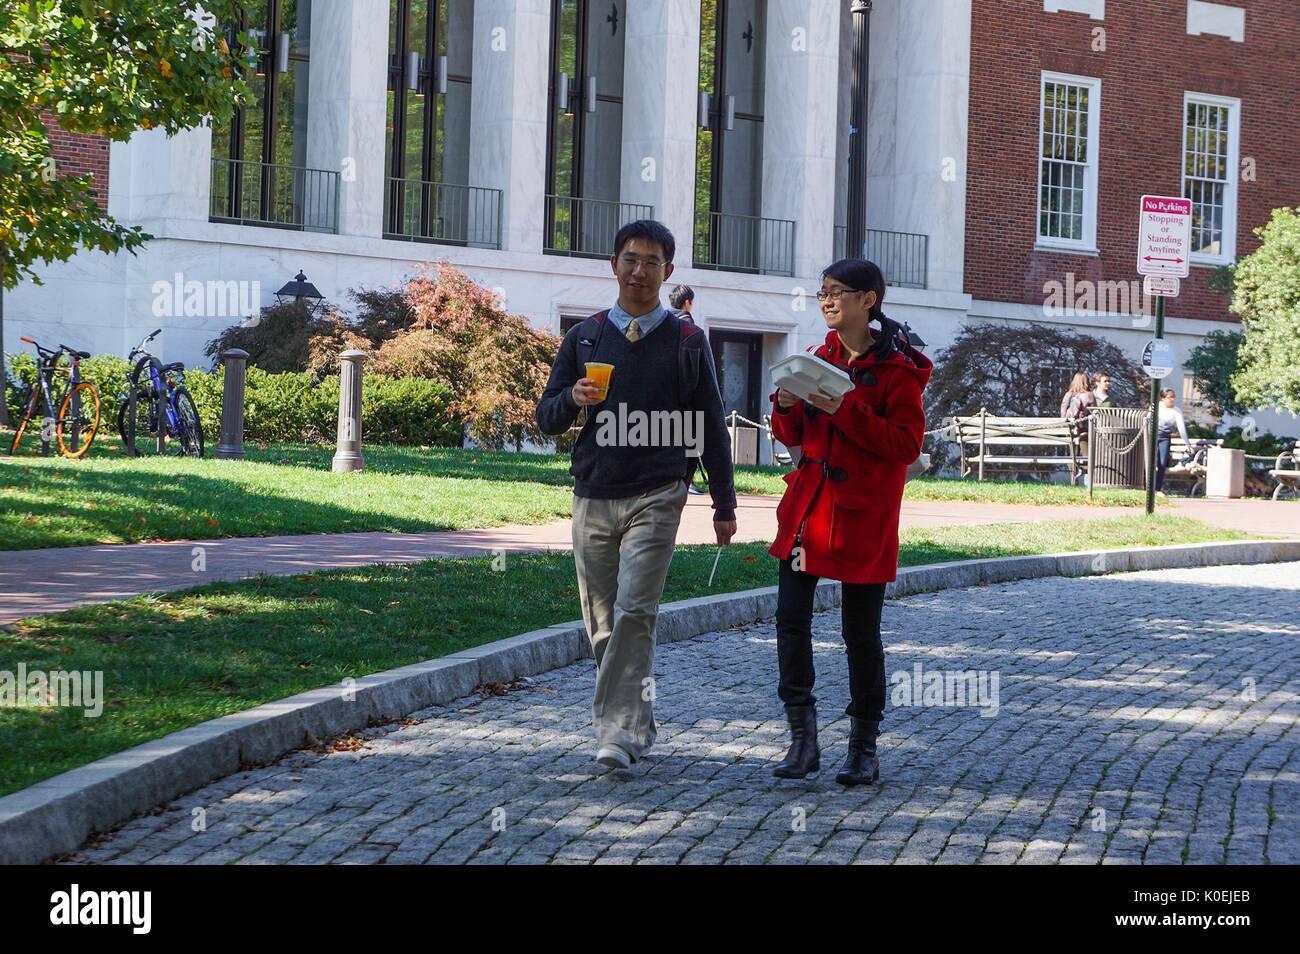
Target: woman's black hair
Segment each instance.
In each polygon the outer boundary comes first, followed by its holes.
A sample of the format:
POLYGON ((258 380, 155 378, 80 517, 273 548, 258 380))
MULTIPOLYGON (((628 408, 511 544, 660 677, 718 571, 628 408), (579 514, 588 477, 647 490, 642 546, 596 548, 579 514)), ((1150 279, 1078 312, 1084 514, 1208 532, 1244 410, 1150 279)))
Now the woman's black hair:
POLYGON ((901 325, 886 316, 883 311, 886 285, 882 270, 874 263, 862 258, 846 258, 834 262, 823 271, 823 277, 829 277, 854 290, 875 292, 876 299, 869 312, 869 320, 878 322, 881 330, 870 350, 878 359, 882 359, 897 349, 896 337, 906 342, 907 338, 901 325))

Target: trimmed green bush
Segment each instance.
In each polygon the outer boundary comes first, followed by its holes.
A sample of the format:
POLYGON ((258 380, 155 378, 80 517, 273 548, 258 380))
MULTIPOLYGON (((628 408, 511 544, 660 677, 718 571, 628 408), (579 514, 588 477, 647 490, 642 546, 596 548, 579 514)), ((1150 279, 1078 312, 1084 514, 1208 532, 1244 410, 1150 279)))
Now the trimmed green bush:
MULTIPOLYGON (((271 373, 249 366, 246 375, 245 412, 245 440, 255 443, 333 442, 336 435, 340 380, 335 375, 318 381, 311 373, 271 373)), ((438 382, 416 378, 396 378, 367 373, 363 380, 363 438, 366 442, 460 447, 462 441, 463 423, 450 417, 451 392, 438 382)), ((119 395, 126 393, 128 362, 116 356, 102 355, 81 361, 82 377, 96 386, 101 398, 101 435, 114 434, 119 395)), ((194 399, 209 447, 215 447, 219 434, 224 368, 214 372, 186 371, 185 382, 194 399)), ((8 357, 10 380, 9 401, 11 416, 15 420, 27 403, 37 378, 35 356, 24 353, 8 357)))
MULTIPOLYGON (((332 442, 336 435, 340 380, 333 376, 318 382, 310 373, 269 373, 250 367, 246 371, 245 410, 245 441, 256 443, 332 442)), ((448 417, 449 391, 440 384, 426 379, 397 378, 368 374, 363 377, 362 412, 363 438, 366 442, 412 445, 461 446, 462 424, 448 417)), ((224 368, 215 372, 187 372, 186 383, 195 400, 206 436, 213 442, 218 434, 224 375, 224 368)))

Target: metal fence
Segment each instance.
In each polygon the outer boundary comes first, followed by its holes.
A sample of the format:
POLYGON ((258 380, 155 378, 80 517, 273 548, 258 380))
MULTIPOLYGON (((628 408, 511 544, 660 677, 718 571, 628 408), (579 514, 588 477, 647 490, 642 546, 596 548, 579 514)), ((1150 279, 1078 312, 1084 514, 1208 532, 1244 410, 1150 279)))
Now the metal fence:
POLYGON ((216 221, 324 232, 338 232, 339 173, 335 171, 247 160, 213 158, 211 168, 210 220, 216 221))
MULTIPOLYGON (((928 277, 928 235, 868 229, 861 256, 879 265, 882 270, 888 285, 923 289, 927 287, 928 277)), ((833 258, 838 259, 846 257, 846 226, 834 226, 833 245, 833 258)))
POLYGON ((607 258, 613 254, 613 244, 616 233, 621 226, 640 219, 653 218, 653 206, 623 202, 547 194, 546 201, 547 228, 545 251, 552 254, 607 258))
POLYGON ((794 276, 794 221, 716 212, 697 212, 695 222, 693 267, 786 276, 794 276))
POLYGON ((389 178, 385 179, 385 238, 501 249, 501 222, 503 190, 430 181, 389 178))

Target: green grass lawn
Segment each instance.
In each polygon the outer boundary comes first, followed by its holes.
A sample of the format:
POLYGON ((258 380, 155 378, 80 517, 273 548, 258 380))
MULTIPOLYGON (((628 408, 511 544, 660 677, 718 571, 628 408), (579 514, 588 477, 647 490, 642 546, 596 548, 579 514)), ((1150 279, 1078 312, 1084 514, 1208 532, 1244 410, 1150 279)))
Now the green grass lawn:
MULTIPOLYGON (((572 557, 564 554, 510 555, 502 571, 493 571, 491 558, 433 561, 397 566, 380 566, 212 584, 187 591, 92 606, 23 621, 11 632, 0 631, 0 669, 14 674, 20 661, 30 670, 103 670, 106 702, 100 718, 87 718, 72 708, 0 709, 0 796, 66 770, 200 722, 320 686, 443 655, 577 617, 579 608, 572 557)), ((992 556, 1237 539, 1246 535, 1212 528, 1185 518, 1132 515, 1095 520, 914 530, 905 532, 899 561, 904 566, 992 556)), ((679 546, 669 572, 664 601, 776 584, 776 564, 762 543, 727 547, 711 589, 706 586, 716 547, 679 546)))
MULTIPOLYGON (((89 457, 81 462, 35 456, 33 441, 24 456, 0 457, 0 550, 110 543, 357 531, 411 532, 544 523, 571 515, 571 483, 567 457, 443 448, 366 447, 366 470, 359 474, 332 474, 330 448, 301 445, 249 446, 247 461, 194 460, 174 457, 131 459, 121 453, 120 444, 101 435, 89 457)), ((1086 489, 1062 485, 922 479, 909 483, 906 499, 1034 504, 1087 504, 1086 489)), ((738 467, 735 482, 739 493, 780 494, 786 486, 777 467, 738 467)), ((1110 491, 1097 494, 1097 505, 1140 506, 1144 499, 1139 491, 1110 491)))

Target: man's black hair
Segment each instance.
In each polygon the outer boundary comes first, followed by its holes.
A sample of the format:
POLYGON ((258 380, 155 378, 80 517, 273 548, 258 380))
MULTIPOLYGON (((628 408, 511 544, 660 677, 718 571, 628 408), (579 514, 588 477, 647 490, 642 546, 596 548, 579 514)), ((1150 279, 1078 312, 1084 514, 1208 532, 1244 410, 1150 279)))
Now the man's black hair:
POLYGON ((671 307, 678 310, 684 309, 686 302, 694 300, 695 296, 693 289, 689 286, 684 284, 678 284, 671 291, 669 297, 669 302, 671 307))
POLYGON ((663 250, 665 262, 671 263, 675 253, 675 241, 669 229, 657 220, 644 219, 628 223, 619 229, 614 240, 614 257, 618 257, 629 240, 638 239, 658 243, 663 250))

